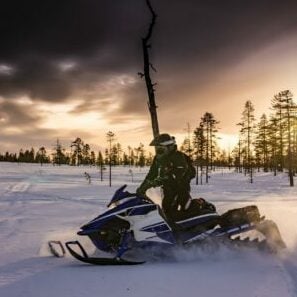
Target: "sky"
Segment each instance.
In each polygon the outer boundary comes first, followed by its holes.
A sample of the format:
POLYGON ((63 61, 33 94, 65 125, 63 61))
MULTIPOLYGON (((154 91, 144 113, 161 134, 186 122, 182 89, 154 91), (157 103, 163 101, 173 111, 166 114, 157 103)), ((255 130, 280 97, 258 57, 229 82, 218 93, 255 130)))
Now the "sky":
MULTIPOLYGON (((141 38, 145 36, 151 19, 145 0, 65 0, 22 1, 11 0, 1 4, 0 30, 1 34, 0 61, 0 152, 17 151, 21 148, 40 147, 52 148, 58 138, 67 150, 76 137, 80 137, 95 150, 107 146, 106 133, 111 130, 124 148, 128 146, 137 147, 141 141, 147 147, 152 137, 145 82, 136 74, 143 70, 143 62, 141 38)), ((276 93, 289 88, 297 97, 297 2, 288 0, 279 1, 267 0, 184 0, 150 0, 158 16, 151 43, 150 59, 157 71, 151 74, 156 86, 156 98, 160 130, 176 136, 179 143, 187 136, 187 122, 192 130, 199 125, 200 119, 205 112, 211 112, 219 122, 220 134, 226 148, 234 145, 234 138, 238 133, 238 126, 245 101, 251 100, 255 108, 255 114, 258 119, 264 112, 269 114, 270 101, 276 93)))

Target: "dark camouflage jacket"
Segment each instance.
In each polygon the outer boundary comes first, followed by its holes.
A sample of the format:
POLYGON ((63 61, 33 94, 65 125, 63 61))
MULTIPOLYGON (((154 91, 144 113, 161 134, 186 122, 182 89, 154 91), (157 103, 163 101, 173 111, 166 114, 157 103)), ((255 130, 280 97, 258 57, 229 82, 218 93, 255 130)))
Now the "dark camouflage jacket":
POLYGON ((166 188, 177 189, 185 188, 189 187, 190 180, 195 177, 195 168, 193 167, 191 159, 183 153, 178 151, 172 151, 168 155, 160 156, 155 156, 155 157, 148 173, 145 179, 139 188, 141 192, 145 193, 146 190, 152 187, 162 186, 166 192, 166 188))

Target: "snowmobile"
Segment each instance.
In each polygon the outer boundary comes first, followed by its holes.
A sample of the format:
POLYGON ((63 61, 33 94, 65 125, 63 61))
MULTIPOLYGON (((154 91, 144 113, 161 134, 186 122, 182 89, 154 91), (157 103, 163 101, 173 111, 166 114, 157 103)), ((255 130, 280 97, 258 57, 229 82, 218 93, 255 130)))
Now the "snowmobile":
MULTIPOLYGON (((108 254, 112 257, 90 257, 79 241, 67 241, 65 245, 70 254, 78 260, 86 263, 98 265, 132 265, 141 264, 145 262, 125 259, 126 253, 134 249, 145 250, 152 247, 156 250, 165 251, 170 248, 180 246, 205 245, 222 243, 234 246, 250 246, 275 252, 286 247, 286 246, 275 223, 260 216, 257 206, 253 205, 230 210, 220 215, 217 212, 215 206, 202 198, 192 199, 190 204, 186 211, 178 211, 174 219, 168 220, 159 206, 147 197, 125 191, 126 185, 122 185, 114 194, 107 206, 107 210, 80 228, 77 234, 81 236, 87 236, 98 250, 108 254), (261 240, 257 237, 251 241, 248 236, 242 240, 242 235, 250 231, 257 231, 261 236, 261 240)), ((49 241, 49 247, 53 255, 59 257, 65 255, 66 251, 61 241, 49 241)))

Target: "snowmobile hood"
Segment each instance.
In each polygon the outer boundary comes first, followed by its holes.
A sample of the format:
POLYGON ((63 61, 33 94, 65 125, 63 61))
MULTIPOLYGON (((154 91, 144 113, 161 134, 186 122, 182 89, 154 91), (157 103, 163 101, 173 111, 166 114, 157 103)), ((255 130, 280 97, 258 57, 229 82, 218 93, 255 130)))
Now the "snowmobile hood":
POLYGON ((124 185, 118 189, 115 193, 108 205, 109 209, 81 227, 82 231, 77 232, 80 235, 84 235, 90 233, 99 228, 108 221, 113 219, 113 217, 131 215, 129 216, 146 214, 150 211, 157 208, 157 206, 151 202, 143 199, 144 198, 135 194, 132 194, 126 191, 122 191, 127 187, 124 185))

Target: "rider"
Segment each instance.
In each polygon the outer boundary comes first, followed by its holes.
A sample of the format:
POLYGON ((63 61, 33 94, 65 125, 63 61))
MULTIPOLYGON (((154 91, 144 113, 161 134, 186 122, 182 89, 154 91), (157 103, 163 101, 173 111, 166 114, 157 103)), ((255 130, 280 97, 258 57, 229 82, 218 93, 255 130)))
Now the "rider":
POLYGON ((142 183, 137 190, 137 194, 144 195, 147 189, 154 187, 161 187, 163 193, 162 209, 167 219, 173 221, 178 211, 185 211, 190 204, 191 199, 190 192, 190 180, 195 177, 195 168, 193 167, 191 159, 183 153, 177 150, 175 138, 166 133, 163 133, 154 138, 150 145, 156 147, 156 155, 153 160, 153 162, 147 175, 142 183))

